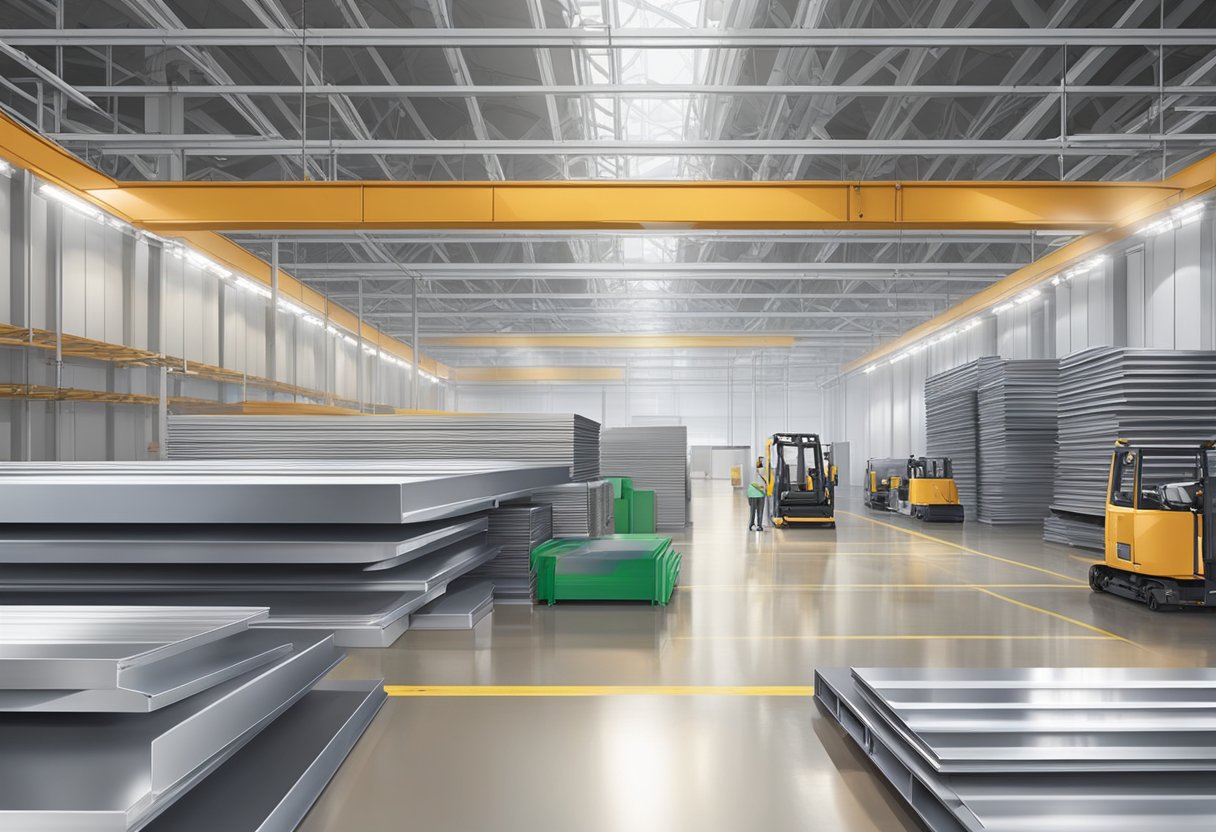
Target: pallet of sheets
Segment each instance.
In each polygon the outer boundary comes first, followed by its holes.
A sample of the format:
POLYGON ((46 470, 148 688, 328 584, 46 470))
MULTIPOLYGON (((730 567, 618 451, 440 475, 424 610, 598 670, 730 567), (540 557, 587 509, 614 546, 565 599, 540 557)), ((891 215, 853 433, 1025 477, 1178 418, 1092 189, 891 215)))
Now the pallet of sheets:
POLYGON ((1105 543, 1104 518, 1058 510, 1053 507, 1050 514, 1043 522, 1043 537, 1045 541, 1100 552, 1104 551, 1105 543))
POLYGON ((0 790, 0 827, 12 829, 180 832, 222 828, 229 832, 294 829, 385 701, 382 681, 327 683, 320 680, 343 658, 329 634, 250 629, 267 615, 264 608, 25 606, 0 608, 0 790))
POLYGON ((960 502, 964 505, 968 518, 977 516, 978 488, 979 427, 978 394, 981 372, 1000 363, 1000 359, 993 357, 984 357, 928 378, 925 382, 926 434, 925 456, 946 457, 951 460, 960 502))
POLYGON ((0 523, 43 524, 140 524, 152 521, 161 524, 400 524, 437 520, 488 510, 504 500, 526 496, 535 490, 569 482, 568 468, 564 466, 456 461, 311 460, 299 461, 170 461, 130 463, 7 463, 0 466, 0 523))
POLYGON ((689 490, 687 426, 638 426, 606 429, 601 438, 601 469, 604 476, 631 478, 636 489, 655 491, 656 513, 656 525, 659 530, 680 530, 686 526, 689 490))
POLYGON ((846 731, 929 829, 939 832, 1020 832, 1027 829, 1080 830, 1211 829, 1216 823, 1216 801, 1209 784, 1216 767, 1216 672, 1211 669, 1037 668, 952 670, 920 668, 858 669, 817 669, 814 695, 820 707, 846 731))
MULTIPOLYGON (((1104 517, 1110 462, 1115 439, 1125 439, 1140 446, 1175 447, 1189 451, 1213 436, 1211 414, 1216 408, 1216 352, 1159 350, 1101 347, 1081 351, 1061 359, 1058 410, 1059 423, 1052 508, 1055 512, 1104 517)), ((1157 480, 1184 479, 1195 475, 1185 454, 1173 469, 1152 471, 1157 480)))
POLYGON ((537 575, 537 599, 551 604, 561 601, 647 601, 663 606, 668 603, 678 579, 683 557, 672 548, 672 538, 638 534, 622 534, 590 539, 574 538, 556 538, 532 551, 532 566, 537 575))
POLYGON ((574 483, 537 490, 532 493, 530 499, 531 503, 546 504, 552 506, 552 534, 558 536, 586 536, 595 537, 612 533, 615 525, 611 482, 604 480, 585 483, 574 483))
POLYGON ((493 559, 469 573, 469 578, 489 580, 494 584, 494 603, 531 603, 534 597, 535 576, 530 567, 530 555, 532 550, 553 537, 553 507, 549 503, 504 505, 490 512, 487 541, 500 547, 500 553, 493 559))
POLYGON ((540 464, 569 466, 574 481, 587 481, 599 478, 600 424, 575 414, 452 414, 436 415, 411 414, 367 416, 245 416, 238 415, 170 416, 167 446, 170 459, 393 459, 512 460, 540 464))
POLYGON ((992 524, 1039 523, 1047 516, 1051 495, 1042 485, 1054 468, 1057 416, 1058 363, 1055 359, 987 362, 979 369, 977 398, 978 406, 978 520, 992 524))

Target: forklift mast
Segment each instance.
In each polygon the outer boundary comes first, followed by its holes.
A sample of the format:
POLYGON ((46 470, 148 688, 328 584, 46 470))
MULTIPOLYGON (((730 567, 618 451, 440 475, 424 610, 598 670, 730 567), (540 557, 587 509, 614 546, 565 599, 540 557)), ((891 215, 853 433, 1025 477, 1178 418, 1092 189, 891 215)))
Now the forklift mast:
POLYGON ((1202 522, 1202 555, 1204 567, 1204 592, 1206 605, 1216 604, 1216 499, 1208 499, 1209 494, 1216 496, 1216 450, 1206 446, 1200 453, 1200 489, 1197 495, 1202 522))

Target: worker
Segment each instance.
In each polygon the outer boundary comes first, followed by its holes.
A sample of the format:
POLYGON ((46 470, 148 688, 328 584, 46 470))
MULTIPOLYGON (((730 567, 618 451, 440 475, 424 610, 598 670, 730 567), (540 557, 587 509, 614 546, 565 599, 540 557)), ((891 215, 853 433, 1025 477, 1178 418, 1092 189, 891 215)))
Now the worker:
POLYGON ((763 531, 763 508, 766 488, 766 484, 761 477, 761 481, 753 481, 749 484, 747 495, 750 506, 749 525, 749 531, 763 531))

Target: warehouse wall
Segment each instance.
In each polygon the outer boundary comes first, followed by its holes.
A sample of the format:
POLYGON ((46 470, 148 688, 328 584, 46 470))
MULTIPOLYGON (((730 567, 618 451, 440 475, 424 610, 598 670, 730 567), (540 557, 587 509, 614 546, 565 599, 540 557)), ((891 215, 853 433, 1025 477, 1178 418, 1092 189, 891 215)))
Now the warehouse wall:
MULTIPOLYGON (((601 422, 606 427, 646 424, 682 424, 688 427, 689 444, 763 445, 763 438, 782 430, 816 431, 821 425, 821 397, 817 385, 801 382, 790 383, 764 378, 764 370, 759 371, 756 395, 753 399, 750 367, 740 366, 729 385, 724 372, 714 379, 638 379, 630 383, 592 384, 563 383, 541 384, 459 384, 456 394, 457 409, 467 411, 530 412, 574 412, 601 422)), ((778 368, 770 368, 769 375, 775 375, 778 368)))
POLYGON ((1093 346, 1122 346, 1164 349, 1216 349, 1216 304, 1213 300, 1216 256, 1216 212, 1208 210, 1199 221, 1163 233, 1137 236, 1108 249, 1101 267, 1056 286, 1044 285, 1040 297, 998 314, 984 314, 979 326, 891 365, 885 361, 869 374, 859 370, 824 386, 827 438, 851 441, 854 467, 861 471, 867 458, 925 452, 924 382, 927 377, 988 354, 1010 359, 1061 357, 1093 346))
MULTIPOLYGON (((0 179, 0 322, 151 351, 192 362, 309 389, 309 396, 272 395, 276 399, 319 402, 334 398, 398 407, 409 407, 409 370, 362 352, 342 335, 280 308, 274 315, 276 367, 270 368, 270 299, 234 285, 185 257, 169 255, 161 243, 109 218, 94 219, 39 194, 34 178, 20 170, 0 179), (61 292, 55 278, 62 274, 61 292)), ((0 398, 0 458, 61 459, 141 458, 156 454, 159 420, 157 406, 0 398)), ((0 345, 0 385, 18 384, 161 397, 160 368, 134 367, 117 362, 67 357, 59 371, 53 350, 0 345)), ((221 402, 269 399, 273 393, 255 384, 211 382, 188 373, 166 373, 164 395, 221 402)), ((436 408, 444 406, 442 384, 422 380, 420 407, 436 408)))

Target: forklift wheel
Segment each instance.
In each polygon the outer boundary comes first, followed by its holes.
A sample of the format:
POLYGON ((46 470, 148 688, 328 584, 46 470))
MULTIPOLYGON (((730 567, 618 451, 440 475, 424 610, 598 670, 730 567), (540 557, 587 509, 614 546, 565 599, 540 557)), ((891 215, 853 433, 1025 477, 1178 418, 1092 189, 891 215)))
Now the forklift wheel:
POLYGON ((1146 605, 1151 612, 1162 612, 1173 611, 1179 609, 1178 605, 1163 603, 1159 598, 1157 589, 1149 588, 1145 594, 1145 599, 1146 605))
POLYGON ((1102 575, 1097 566, 1091 566, 1088 575, 1088 582, 1091 590, 1097 593, 1101 593, 1105 591, 1102 575))

